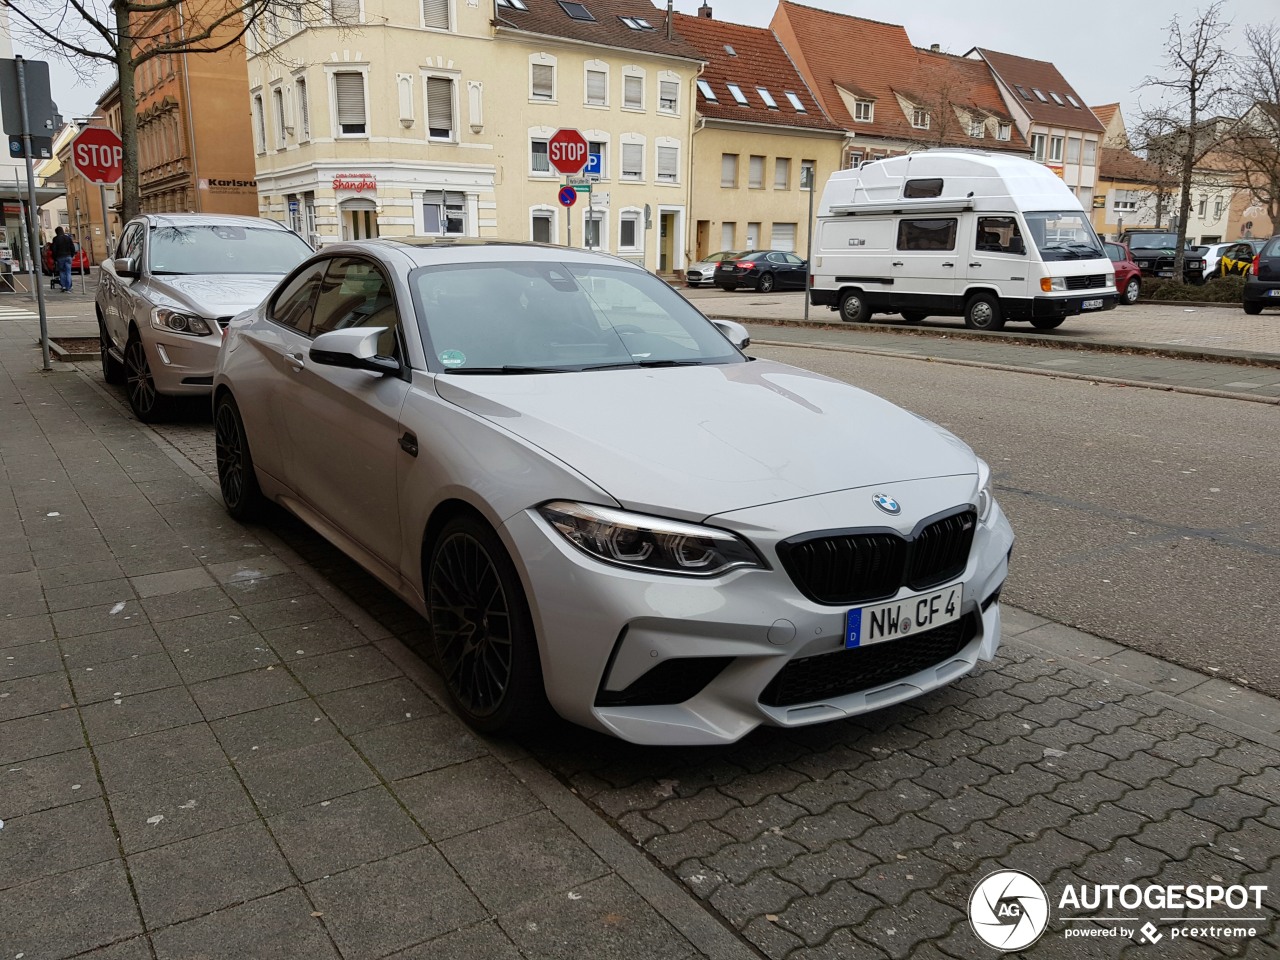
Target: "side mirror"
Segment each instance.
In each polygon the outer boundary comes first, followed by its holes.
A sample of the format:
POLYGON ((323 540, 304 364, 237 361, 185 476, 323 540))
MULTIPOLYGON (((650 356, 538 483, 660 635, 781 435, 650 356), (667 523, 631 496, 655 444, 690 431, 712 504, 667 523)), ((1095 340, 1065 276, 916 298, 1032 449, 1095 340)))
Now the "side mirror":
POLYGON ((712 319, 712 322, 722 334, 738 349, 744 349, 750 345, 750 336, 745 327, 733 321, 721 319, 712 319))
POLYGON ((135 278, 137 274, 136 264, 133 258, 124 257, 111 260, 113 270, 120 278, 135 278))
POLYGON ((386 327, 361 327, 331 331, 315 337, 309 352, 310 359, 319 364, 371 371, 382 374, 395 374, 400 372, 401 364, 393 358, 379 355, 377 351, 379 337, 386 331, 386 327))

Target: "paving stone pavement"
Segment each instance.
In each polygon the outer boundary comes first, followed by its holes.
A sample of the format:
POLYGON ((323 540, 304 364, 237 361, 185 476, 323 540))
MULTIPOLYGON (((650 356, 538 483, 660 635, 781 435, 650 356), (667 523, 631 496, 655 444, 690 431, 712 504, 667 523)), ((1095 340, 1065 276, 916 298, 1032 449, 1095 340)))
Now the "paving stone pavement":
POLYGON ((1174 924, 1147 910, 1164 942, 1067 939, 1082 911, 1059 911, 1028 955, 1051 957, 1280 957, 1276 915, 1280 882, 1280 710, 1275 702, 1010 609, 1000 658, 947 690, 858 719, 792 731, 761 730, 732 748, 675 750, 634 747, 561 724, 516 743, 480 738, 453 719, 422 656, 423 622, 323 540, 284 516, 247 528, 228 519, 213 493, 210 425, 199 416, 150 430, 88 369, 42 373, 28 337, 0 329, 0 724, 0 956, 45 957, 675 957, 995 957, 972 933, 964 909, 977 881, 995 869, 1025 869, 1055 897, 1067 883, 1265 884, 1268 889, 1254 938, 1172 937, 1174 924), (1165 693, 1172 675, 1188 693, 1165 693))

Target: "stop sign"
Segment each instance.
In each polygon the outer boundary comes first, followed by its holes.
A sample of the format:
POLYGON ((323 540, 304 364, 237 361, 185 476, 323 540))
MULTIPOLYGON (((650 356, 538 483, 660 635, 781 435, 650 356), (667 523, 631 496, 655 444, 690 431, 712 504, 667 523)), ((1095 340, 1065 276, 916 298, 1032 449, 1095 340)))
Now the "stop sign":
POLYGON ((103 127, 88 127, 73 140, 71 148, 71 164, 91 184, 102 186, 114 184, 121 179, 123 154, 122 141, 114 131, 103 127))
POLYGON ((551 165, 558 171, 564 174, 571 174, 581 171, 589 159, 587 142, 576 129, 561 128, 548 140, 548 152, 551 165))

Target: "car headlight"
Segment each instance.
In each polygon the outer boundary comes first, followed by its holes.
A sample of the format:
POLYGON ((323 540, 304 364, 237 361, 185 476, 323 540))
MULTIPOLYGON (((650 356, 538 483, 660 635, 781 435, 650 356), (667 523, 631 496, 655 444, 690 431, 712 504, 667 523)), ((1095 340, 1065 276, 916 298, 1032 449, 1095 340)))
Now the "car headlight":
POLYGON ((1043 292, 1065 291, 1067 289, 1065 277, 1043 277, 1040 281, 1041 288, 1043 292))
POLYGON ((991 514, 994 503, 994 496, 992 486, 992 477, 990 467, 986 462, 979 459, 977 509, 979 523, 985 523, 991 514))
POLYGON ((736 568, 763 566, 759 556, 746 542, 728 531, 597 506, 555 500, 539 507, 539 512, 566 540, 585 553, 605 562, 639 570, 693 577, 713 577, 736 568))
POLYGON ((152 328, 169 332, 195 336, 206 336, 212 333, 209 323, 204 318, 162 307, 157 307, 152 309, 151 320, 152 328))
POLYGON ((1116 280, 1115 274, 1113 271, 1106 274, 1106 286, 1112 287, 1115 286, 1116 280))

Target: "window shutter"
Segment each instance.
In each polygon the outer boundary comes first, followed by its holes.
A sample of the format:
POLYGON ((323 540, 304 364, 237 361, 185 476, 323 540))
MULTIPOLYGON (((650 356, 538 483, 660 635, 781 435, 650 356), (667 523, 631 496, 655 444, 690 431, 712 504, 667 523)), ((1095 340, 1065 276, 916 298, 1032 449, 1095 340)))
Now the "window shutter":
POLYGON ((674 81, 662 80, 659 85, 660 109, 669 110, 676 110, 679 91, 679 84, 674 81))
POLYGON ((424 25, 428 27, 447 30, 449 26, 449 0, 422 0, 423 18, 424 25))
POLYGON ((738 155, 734 154, 722 154, 722 187, 737 187, 737 177, 738 155))
MULTIPOLYGON (((788 158, 778 157, 775 163, 775 189, 788 189, 789 185, 790 159, 788 158)), ((789 248, 779 248, 782 249, 791 249, 789 248)))
POLYGON ((622 148, 622 166, 623 176, 639 177, 643 176, 643 161, 644 145, 637 143, 623 143, 622 148))
POLYGON ((624 76, 624 106, 630 108, 641 108, 643 104, 643 78, 636 76, 624 76))
POLYGON ((589 104, 603 104, 607 102, 607 75, 604 71, 588 70, 586 74, 586 99, 589 104))
POLYGON ((452 79, 430 76, 427 80, 427 106, 429 137, 451 137, 453 132, 452 119, 452 79))
POLYGON ((764 156, 751 156, 749 163, 749 186, 753 188, 759 188, 763 186, 764 166, 764 156))
POLYGON ((362 130, 342 132, 362 132, 366 121, 363 75, 359 73, 343 72, 335 74, 334 79, 338 122, 340 127, 357 126, 362 130))
POLYGON ((331 16, 334 22, 341 23, 359 23, 360 5, 359 0, 331 0, 331 16))
POLYGON ((299 137, 304 140, 310 138, 309 108, 307 93, 306 81, 299 79, 297 83, 297 97, 300 121, 299 137))
POLYGON ((659 179, 676 181, 678 172, 678 151, 676 147, 666 146, 658 146, 657 151, 657 173, 659 179))
POLYGON ((546 64, 532 64, 532 96, 538 98, 551 99, 553 95, 554 77, 554 67, 546 64))
POLYGON ((772 228, 772 247, 777 250, 788 251, 795 251, 796 223, 773 223, 772 228))

